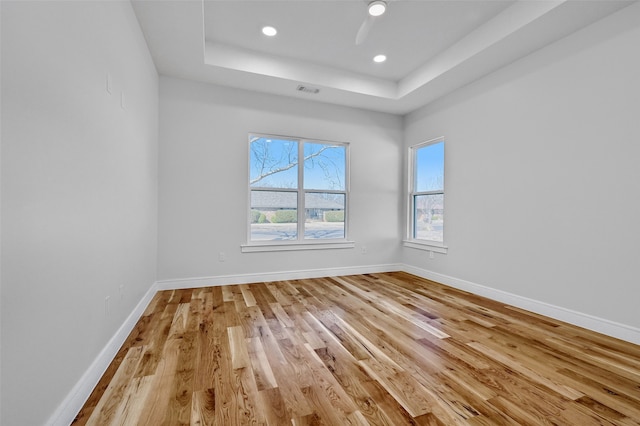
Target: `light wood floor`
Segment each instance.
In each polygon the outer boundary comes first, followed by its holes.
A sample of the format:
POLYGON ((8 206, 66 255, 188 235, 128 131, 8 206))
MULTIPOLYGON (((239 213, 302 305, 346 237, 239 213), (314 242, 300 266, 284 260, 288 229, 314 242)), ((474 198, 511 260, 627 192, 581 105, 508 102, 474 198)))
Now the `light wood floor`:
POLYGON ((412 425, 640 425, 640 347, 402 273, 375 274, 158 292, 73 424, 166 425, 412 425))

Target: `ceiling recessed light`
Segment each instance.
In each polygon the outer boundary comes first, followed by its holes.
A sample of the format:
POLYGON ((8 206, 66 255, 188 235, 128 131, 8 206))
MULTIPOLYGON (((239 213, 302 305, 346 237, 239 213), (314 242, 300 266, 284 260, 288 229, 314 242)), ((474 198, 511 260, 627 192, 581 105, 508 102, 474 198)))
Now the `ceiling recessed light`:
POLYGON ((375 17, 380 16, 385 13, 386 9, 386 2, 384 1, 374 1, 369 4, 368 8, 368 12, 370 15, 375 17))
POLYGON ((376 55, 373 59, 374 62, 379 63, 385 62, 387 58, 386 55, 380 54, 381 55, 376 55))
POLYGON ((272 37, 276 35, 277 33, 277 29, 271 26, 266 26, 262 28, 262 33, 267 36, 272 37))

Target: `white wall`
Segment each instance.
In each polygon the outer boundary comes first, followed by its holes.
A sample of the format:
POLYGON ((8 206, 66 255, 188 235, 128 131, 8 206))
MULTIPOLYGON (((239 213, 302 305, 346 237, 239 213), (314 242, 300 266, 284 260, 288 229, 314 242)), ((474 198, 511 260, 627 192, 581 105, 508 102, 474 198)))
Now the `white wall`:
POLYGON ((396 116, 267 95, 162 77, 160 81, 160 145, 159 246, 159 279, 201 277, 358 266, 392 263, 398 261, 401 200, 401 163, 402 119, 396 116), (246 242, 248 191, 248 136, 250 132, 296 136, 325 140, 350 142, 351 146, 351 187, 350 238, 356 242, 356 249, 316 250, 297 252, 241 253, 240 245, 246 242), (227 255, 226 262, 218 262, 219 251, 227 255), (360 248, 366 244, 368 254, 362 254, 360 248))
POLYGON ((640 328, 638 272, 640 225, 640 142, 640 3, 634 5, 464 88, 407 117, 405 121, 405 146, 443 135, 446 139, 446 241, 450 253, 429 260, 425 252, 403 247, 403 260, 410 265, 631 326, 640 328))
POLYGON ((2 425, 39 425, 48 419, 155 280, 157 235, 157 161, 158 77, 136 19, 129 2, 2 2, 2 369, 2 425), (106 92, 106 72, 113 76, 112 95, 106 92), (111 296, 111 313, 105 317, 105 296, 111 296), (120 105, 121 90, 125 93, 125 110, 120 105), (119 286, 124 284, 124 295, 119 295, 119 286))

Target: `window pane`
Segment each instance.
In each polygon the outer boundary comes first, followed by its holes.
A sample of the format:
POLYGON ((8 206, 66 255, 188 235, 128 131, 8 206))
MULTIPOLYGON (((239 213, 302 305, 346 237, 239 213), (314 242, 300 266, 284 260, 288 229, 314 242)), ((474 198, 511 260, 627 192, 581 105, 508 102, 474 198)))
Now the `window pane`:
POLYGON ((250 187, 256 187, 279 188, 298 188, 298 145, 296 141, 283 139, 279 139, 264 137, 252 138, 250 145, 250 187))
POLYGON ((305 193, 305 224, 304 239, 341 239, 345 238, 345 227, 344 223, 345 211, 345 194, 323 193, 305 193))
POLYGON ((444 190, 444 141, 419 148, 416 152, 415 161, 415 192, 422 192, 429 191, 444 190))
POLYGON ((297 192, 259 191, 251 191, 251 241, 258 241, 293 240, 297 239, 297 192))
POLYGON ((333 190, 345 190, 346 150, 346 146, 315 143, 306 142, 304 145, 304 189, 333 190))
POLYGON ((414 238, 424 240, 443 242, 443 225, 444 221, 443 194, 435 194, 433 195, 420 195, 414 196, 414 238))

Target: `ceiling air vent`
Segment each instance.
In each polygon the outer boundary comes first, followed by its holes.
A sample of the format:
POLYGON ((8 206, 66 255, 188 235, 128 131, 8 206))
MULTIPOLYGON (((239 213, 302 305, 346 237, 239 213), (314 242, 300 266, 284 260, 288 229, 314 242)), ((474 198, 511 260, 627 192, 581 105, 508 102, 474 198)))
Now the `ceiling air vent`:
POLYGON ((320 89, 318 88, 313 87, 309 86, 299 85, 296 90, 302 92, 306 93, 315 94, 319 93, 320 89))

